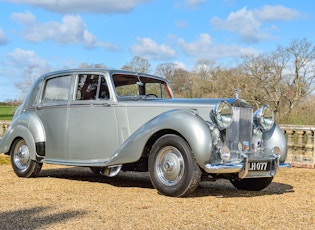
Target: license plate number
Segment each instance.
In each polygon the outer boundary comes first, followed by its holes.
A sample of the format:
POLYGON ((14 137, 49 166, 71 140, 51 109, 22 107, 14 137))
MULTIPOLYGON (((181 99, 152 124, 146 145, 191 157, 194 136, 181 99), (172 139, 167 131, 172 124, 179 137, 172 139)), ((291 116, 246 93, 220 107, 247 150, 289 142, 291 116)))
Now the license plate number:
POLYGON ((249 162, 249 170, 252 171, 265 171, 269 170, 270 166, 269 168, 269 163, 267 162, 249 162))

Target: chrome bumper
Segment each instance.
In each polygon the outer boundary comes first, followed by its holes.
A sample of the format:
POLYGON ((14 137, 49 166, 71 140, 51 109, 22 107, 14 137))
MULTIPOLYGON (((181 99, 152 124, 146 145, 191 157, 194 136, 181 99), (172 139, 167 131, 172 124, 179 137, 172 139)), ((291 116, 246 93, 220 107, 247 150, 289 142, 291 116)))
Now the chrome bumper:
POLYGON ((246 177, 258 177, 274 176, 276 173, 278 168, 286 168, 291 167, 291 164, 287 163, 281 163, 280 164, 278 155, 272 154, 269 159, 266 159, 266 161, 270 161, 271 166, 274 166, 268 171, 266 171, 266 175, 265 176, 261 176, 261 173, 259 176, 249 175, 249 156, 246 154, 242 154, 242 156, 243 160, 239 163, 235 163, 215 164, 206 164, 204 169, 207 173, 214 174, 219 174, 238 173, 238 178, 242 179, 246 177))

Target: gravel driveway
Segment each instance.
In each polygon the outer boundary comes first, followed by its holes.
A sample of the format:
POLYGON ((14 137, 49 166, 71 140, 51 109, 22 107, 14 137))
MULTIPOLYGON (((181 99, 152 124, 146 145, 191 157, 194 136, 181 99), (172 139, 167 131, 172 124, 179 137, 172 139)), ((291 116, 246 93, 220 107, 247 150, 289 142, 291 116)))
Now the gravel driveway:
POLYGON ((44 165, 39 178, 18 178, 13 172, 10 165, 0 165, 0 203, 0 229, 314 229, 315 203, 315 170, 293 168, 281 170, 271 185, 264 190, 259 192, 238 191, 231 185, 229 181, 221 180, 214 182, 201 182, 199 187, 193 195, 187 198, 173 198, 159 195, 150 182, 148 174, 142 173, 120 173, 116 178, 107 178, 93 174, 88 168, 44 165))

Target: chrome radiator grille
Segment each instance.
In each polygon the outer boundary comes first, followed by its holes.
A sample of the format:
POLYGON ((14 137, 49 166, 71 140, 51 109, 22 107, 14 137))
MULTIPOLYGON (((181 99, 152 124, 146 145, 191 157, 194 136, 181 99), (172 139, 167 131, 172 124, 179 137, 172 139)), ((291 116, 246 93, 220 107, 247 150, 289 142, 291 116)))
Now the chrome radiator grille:
POLYGON ((251 149, 253 120, 253 112, 252 108, 234 107, 233 108, 233 119, 232 123, 226 130, 226 138, 225 143, 233 152, 233 150, 242 151, 240 150, 246 151, 251 149))

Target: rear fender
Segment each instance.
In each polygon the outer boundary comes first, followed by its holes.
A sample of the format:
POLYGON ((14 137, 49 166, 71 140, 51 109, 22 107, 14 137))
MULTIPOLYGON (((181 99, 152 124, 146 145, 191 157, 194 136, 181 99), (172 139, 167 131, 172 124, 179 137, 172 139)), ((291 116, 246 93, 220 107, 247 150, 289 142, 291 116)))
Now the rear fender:
POLYGON ((135 162, 139 160, 148 141, 152 136, 162 130, 173 130, 181 135, 187 141, 191 148, 192 152, 200 167, 204 167, 208 162, 211 155, 212 145, 212 141, 210 131, 205 121, 198 115, 196 110, 190 109, 191 110, 184 109, 186 110, 173 110, 165 112, 146 123, 135 132, 121 145, 112 157, 108 164, 109 165, 121 164, 135 162))
POLYGON ((36 149, 34 139, 32 134, 27 127, 26 127, 22 125, 17 125, 12 128, 8 134, 4 136, 1 142, 5 143, 4 148, 4 152, 9 154, 10 148, 11 148, 13 143, 16 139, 23 138, 25 141, 29 149, 30 153, 30 157, 32 160, 36 160, 36 149))
POLYGON ((0 151, 8 154, 13 143, 17 138, 23 138, 26 142, 30 151, 32 160, 36 160, 36 150, 35 143, 45 143, 46 139, 45 138, 45 134, 43 126, 40 120, 35 114, 31 112, 26 112, 28 113, 20 114, 18 118, 13 120, 5 134, 1 140, 0 147, 0 151))

